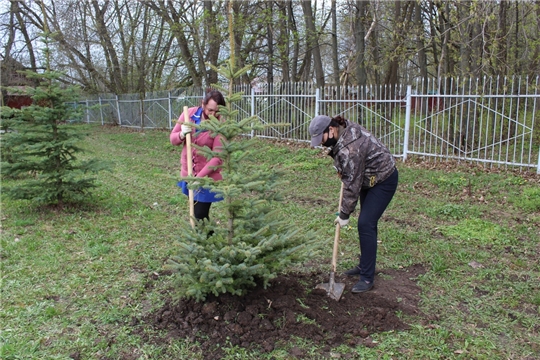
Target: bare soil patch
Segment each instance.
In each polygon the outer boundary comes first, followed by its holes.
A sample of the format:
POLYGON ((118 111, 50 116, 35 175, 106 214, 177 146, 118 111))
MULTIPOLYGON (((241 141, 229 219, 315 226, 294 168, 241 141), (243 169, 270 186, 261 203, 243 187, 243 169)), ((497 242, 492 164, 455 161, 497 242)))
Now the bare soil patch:
MULTIPOLYGON (((218 297, 211 296, 205 302, 197 303, 191 300, 170 301, 159 310, 138 321, 139 329, 150 326, 156 329, 166 330, 168 335, 162 338, 146 339, 152 342, 169 342, 170 338, 187 338, 200 343, 206 359, 216 359, 222 357, 221 346, 229 344, 265 352, 269 352, 295 337, 310 340, 319 345, 323 345, 323 357, 328 356, 331 349, 343 344, 373 346, 370 335, 378 332, 408 329, 409 325, 398 317, 398 313, 415 316, 421 321, 424 316, 418 308, 421 290, 414 281, 418 275, 425 273, 423 265, 416 265, 402 270, 386 269, 378 270, 373 290, 362 294, 352 294, 350 290, 358 278, 336 274, 336 282, 346 283, 346 288, 339 302, 331 299, 324 290, 315 289, 316 284, 329 282, 329 273, 293 274, 282 275, 273 280, 267 290, 259 286, 244 296, 233 296, 225 293, 218 297)), ((301 349, 293 346, 289 351, 294 358, 301 358, 305 356, 301 349)))

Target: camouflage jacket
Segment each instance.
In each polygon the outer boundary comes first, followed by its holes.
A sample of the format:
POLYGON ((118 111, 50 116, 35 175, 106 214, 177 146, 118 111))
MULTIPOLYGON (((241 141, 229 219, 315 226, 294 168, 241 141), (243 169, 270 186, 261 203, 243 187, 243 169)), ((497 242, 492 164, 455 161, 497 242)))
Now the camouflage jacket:
POLYGON ((381 142, 362 126, 347 120, 345 128, 340 128, 340 136, 330 153, 334 160, 334 165, 339 174, 341 174, 341 179, 344 184, 344 188, 342 204, 340 210, 340 217, 344 219, 348 218, 355 209, 362 189, 368 189, 385 180, 394 172, 395 166, 395 162, 394 158, 385 145, 381 142))

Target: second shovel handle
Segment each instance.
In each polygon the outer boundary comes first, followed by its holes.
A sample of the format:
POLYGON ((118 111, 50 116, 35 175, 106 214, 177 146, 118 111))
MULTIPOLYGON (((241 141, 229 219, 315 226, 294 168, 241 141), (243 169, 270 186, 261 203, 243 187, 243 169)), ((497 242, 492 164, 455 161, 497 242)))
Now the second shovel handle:
MULTIPOLYGON (((185 134, 186 138, 187 163, 188 176, 193 176, 193 159, 191 145, 191 131, 190 133, 185 134)), ((194 194, 192 189, 188 189, 189 207, 190 219, 190 223, 193 229, 195 227, 194 206, 194 194)), ((189 114, 188 107, 184 105, 184 122, 189 121, 189 114)))

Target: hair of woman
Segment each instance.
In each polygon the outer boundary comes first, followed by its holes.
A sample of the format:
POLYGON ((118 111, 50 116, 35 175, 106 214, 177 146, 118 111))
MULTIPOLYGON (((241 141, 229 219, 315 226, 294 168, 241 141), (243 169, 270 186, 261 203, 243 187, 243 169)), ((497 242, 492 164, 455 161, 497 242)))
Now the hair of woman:
POLYGON ((329 126, 336 127, 341 126, 346 127, 346 119, 338 115, 338 116, 331 118, 331 122, 330 122, 329 126))
POLYGON ((222 106, 226 106, 225 98, 224 97, 220 91, 216 90, 210 90, 205 96, 203 100, 203 105, 207 105, 210 100, 214 100, 217 104, 222 106))

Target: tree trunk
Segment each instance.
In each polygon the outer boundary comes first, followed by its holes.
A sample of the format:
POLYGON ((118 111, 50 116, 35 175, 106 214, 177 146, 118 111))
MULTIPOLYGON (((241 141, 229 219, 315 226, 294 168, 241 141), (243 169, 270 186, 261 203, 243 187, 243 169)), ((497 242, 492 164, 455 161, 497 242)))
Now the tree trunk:
POLYGON ((283 82, 287 83, 291 81, 291 74, 289 64, 289 54, 290 48, 289 44, 290 42, 289 31, 292 30, 289 26, 288 23, 287 9, 291 1, 281 1, 277 2, 278 10, 278 29, 279 27, 278 45, 279 59, 281 67, 283 82))
POLYGON ((437 37, 437 29, 438 27, 436 23, 436 19, 435 14, 439 10, 431 0, 430 3, 430 12, 429 23, 431 43, 431 49, 433 58, 433 62, 432 66, 435 70, 436 75, 439 76, 438 71, 440 64, 440 60, 438 44, 437 37))
POLYGON ((441 47, 441 52, 439 61, 438 66, 438 78, 442 79, 443 76, 447 76, 450 71, 450 57, 449 53, 450 31, 451 31, 450 24, 448 19, 450 11, 449 2, 444 3, 444 12, 441 8, 439 17, 442 30, 443 28, 443 35, 441 47))
POLYGON ((311 5, 311 1, 302 1, 302 7, 304 12, 304 16, 306 23, 306 28, 307 46, 310 51, 313 55, 315 75, 316 83, 319 88, 323 88, 325 84, 325 80, 319 44, 319 37, 318 32, 316 28, 311 5))
MULTIPOLYGON (((540 41, 536 41, 535 49, 534 52, 534 56, 532 57, 533 61, 529 69, 529 75, 532 79, 540 73, 540 41)), ((536 14, 536 18, 540 20, 540 0, 535 0, 536 14)), ((540 22, 538 20, 536 30, 536 38, 540 40, 540 22)))
POLYGON ((337 94, 340 94, 340 73, 338 57, 338 52, 337 29, 337 17, 336 0, 332 0, 331 5, 332 27, 332 49, 333 71, 333 81, 335 86, 337 86, 337 94))
POLYGON ((271 1, 266 2, 268 11, 267 20, 266 18, 267 26, 267 33, 268 55, 267 78, 268 83, 274 83, 274 50, 273 29, 273 25, 272 21, 273 17, 273 2, 271 1))
POLYGON ((211 69, 207 69, 206 61, 218 67, 219 63, 219 54, 222 43, 221 31, 215 20, 219 15, 219 13, 213 9, 214 2, 209 0, 204 0, 204 10, 205 14, 203 19, 204 29, 204 39, 198 39, 202 43, 207 43, 208 49, 206 59, 204 56, 199 59, 199 72, 206 75, 206 85, 209 86, 214 83, 218 83, 218 73, 211 69))
MULTIPOLYGON (((393 40, 393 48, 389 50, 391 52, 389 61, 388 62, 384 84, 387 85, 394 85, 398 83, 398 74, 399 62, 398 55, 400 51, 399 48, 401 47, 402 27, 400 24, 402 23, 401 0, 394 1, 394 31, 392 36, 393 40)), ((392 97, 390 94, 387 94, 387 98, 392 97)), ((396 87, 394 86, 390 86, 390 90, 396 87)))
POLYGON ((292 35, 293 41, 293 52, 292 61, 291 78, 295 81, 300 81, 301 79, 302 71, 298 69, 300 48, 300 38, 297 25, 296 27, 296 20, 294 16, 293 6, 292 1, 287 1, 288 6, 287 7, 288 15, 287 19, 288 23, 288 28, 292 35))
POLYGON ((14 59, 12 61, 11 51, 15 38, 15 20, 14 22, 15 15, 14 13, 18 7, 18 2, 12 2, 11 5, 9 17, 9 30, 8 39, 5 48, 2 67, 0 69, 0 84, 5 85, 0 87, 1 97, 0 102, 0 106, 5 106, 6 99, 7 95, 7 91, 4 86, 9 86, 14 85, 11 80, 11 76, 14 72, 14 67, 10 64, 12 64, 14 59))
POLYGON ((507 10, 509 5, 507 1, 500 1, 499 5, 499 9, 498 28, 496 39, 495 70, 496 73, 502 75, 502 76, 507 75, 507 48, 506 44, 507 38, 507 10))
POLYGON ((480 77, 482 70, 484 54, 484 48, 482 40, 482 33, 483 29, 480 21, 476 17, 471 25, 471 45, 472 49, 471 53, 471 72, 475 78, 480 77))
MULTIPOLYGON (((424 22, 422 18, 422 8, 420 2, 415 2, 414 6, 415 16, 416 32, 417 30, 416 44, 418 55, 418 64, 420 76, 423 80, 423 84, 427 80, 428 76, 428 68, 427 59, 424 40, 424 22)), ((426 91, 422 88, 422 92, 426 91)))
MULTIPOLYGON (((195 87, 203 87, 203 79, 202 74, 198 71, 194 61, 192 52, 189 45, 189 42, 185 35, 185 25, 182 21, 172 2, 165 3, 158 1, 159 7, 152 2, 146 2, 147 6, 151 6, 160 16, 164 16, 172 31, 178 43, 179 51, 178 55, 182 61, 183 64, 186 68, 191 84, 195 87)), ((204 62, 204 58, 202 61, 198 55, 198 60, 204 62)))
POLYGON ((471 1, 463 1, 458 4, 458 19, 457 19, 459 26, 459 38, 460 60, 460 73, 462 77, 466 77, 470 76, 470 59, 471 53, 470 49, 469 26, 469 13, 471 5, 471 1))
POLYGON ((109 1, 103 2, 103 6, 100 8, 98 0, 93 0, 92 3, 95 13, 96 29, 104 53, 108 67, 110 81, 113 86, 113 92, 118 93, 124 93, 126 90, 123 83, 124 74, 122 74, 120 64, 116 50, 109 33, 107 30, 107 25, 105 21, 105 14, 109 5, 109 1))
MULTIPOLYGON (((15 9, 15 15, 18 21, 20 28, 22 34, 25 41, 25 44, 28 50, 28 54, 29 58, 30 66, 32 70, 37 72, 37 65, 36 60, 33 43, 31 38, 29 35, 25 20, 23 19, 22 14, 21 8, 17 5, 15 9)), ((43 27, 41 27, 40 30, 43 31, 43 27)), ((43 14, 44 17, 48 15, 43 14)), ((19 3, 18 1, 15 3, 19 3)))
POLYGON ((365 59, 366 50, 365 39, 365 28, 364 21, 367 5, 370 3, 360 0, 356 2, 356 7, 357 11, 355 15, 354 26, 354 35, 356 48, 355 67, 355 72, 357 80, 357 84, 364 87, 367 83, 367 77, 365 59))

